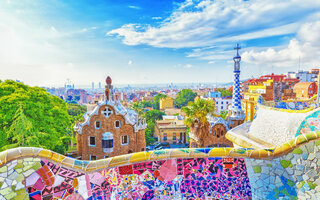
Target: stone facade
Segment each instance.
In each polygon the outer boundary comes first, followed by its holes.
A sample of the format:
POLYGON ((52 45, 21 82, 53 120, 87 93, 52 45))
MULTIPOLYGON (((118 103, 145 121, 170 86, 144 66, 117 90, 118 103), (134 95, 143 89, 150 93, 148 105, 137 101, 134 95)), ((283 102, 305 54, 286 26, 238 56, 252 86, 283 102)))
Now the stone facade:
POLYGON ((95 108, 84 115, 84 122, 75 126, 75 130, 77 131, 77 148, 79 156, 84 160, 93 160, 100 159, 136 152, 143 151, 146 149, 145 134, 144 130, 146 127, 145 121, 140 119, 138 115, 135 111, 123 107, 114 92, 110 77, 108 77, 105 93, 105 100, 102 101, 96 104, 95 108))
POLYGON ((170 144, 186 143, 187 139, 188 139, 187 136, 186 132, 187 128, 182 117, 180 116, 163 116, 164 118, 165 119, 156 121, 155 128, 155 137, 159 138, 158 139, 158 142, 162 143, 167 142, 170 144))
POLYGON ((134 152, 144 151, 146 146, 144 132, 144 130, 140 130, 137 132, 134 131, 134 127, 130 124, 126 124, 123 116, 115 114, 115 111, 113 107, 105 105, 99 108, 99 115, 93 115, 90 119, 89 125, 84 126, 81 135, 79 134, 77 135, 78 151, 81 156, 83 160, 90 160, 91 156, 96 156, 96 159, 102 159, 106 157, 121 155, 134 152), (113 147, 111 152, 104 152, 102 144, 103 136, 106 132, 113 133, 113 147), (101 113, 107 108, 112 109, 112 114, 108 117, 101 113), (89 145, 89 137, 95 137, 95 145, 89 145), (116 128, 116 121, 120 121, 120 128, 116 128), (96 123, 100 123, 101 127, 96 129, 96 123), (121 140, 125 139, 121 138, 127 136, 127 142, 121 140))

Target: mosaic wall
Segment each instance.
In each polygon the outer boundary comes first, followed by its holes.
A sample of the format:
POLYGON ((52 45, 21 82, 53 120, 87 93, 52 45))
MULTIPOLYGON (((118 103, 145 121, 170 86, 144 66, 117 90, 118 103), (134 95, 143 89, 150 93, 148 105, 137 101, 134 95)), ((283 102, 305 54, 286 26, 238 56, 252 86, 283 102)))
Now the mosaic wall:
POLYGON ((248 167, 248 172, 251 185, 253 199, 269 199, 273 200, 280 199, 320 199, 320 175, 319 177, 320 169, 320 140, 310 142, 306 145, 295 148, 293 152, 281 157, 270 160, 261 160, 249 158, 245 160, 248 167))
POLYGON ((289 101, 266 101, 260 96, 257 101, 258 103, 267 107, 283 110, 289 110, 293 112, 306 111, 306 110, 308 111, 312 110, 316 107, 316 96, 313 97, 307 100, 295 101, 287 100, 289 101))
POLYGON ((79 172, 62 167, 44 159, 34 158, 27 158, 23 159, 15 160, 0 168, 0 199, 29 199, 36 200, 65 199, 69 200, 92 199, 192 199, 208 197, 219 199, 246 199, 251 197, 251 191, 244 160, 240 158, 182 158, 156 161, 144 162, 130 165, 111 168, 91 173, 85 173, 79 172))
POLYGON ((311 114, 312 115, 307 116, 301 124, 297 131, 296 136, 301 135, 299 134, 304 134, 308 133, 312 131, 320 131, 320 111, 317 111, 311 114))
POLYGON ((0 200, 17 199, 64 199, 68 200, 95 199, 237 199, 295 199, 320 199, 320 132, 312 132, 298 136, 293 140, 272 149, 232 148, 177 149, 170 149, 129 154, 96 161, 81 161, 66 157, 51 151, 38 148, 28 148, 22 147, 0 152, 0 200))

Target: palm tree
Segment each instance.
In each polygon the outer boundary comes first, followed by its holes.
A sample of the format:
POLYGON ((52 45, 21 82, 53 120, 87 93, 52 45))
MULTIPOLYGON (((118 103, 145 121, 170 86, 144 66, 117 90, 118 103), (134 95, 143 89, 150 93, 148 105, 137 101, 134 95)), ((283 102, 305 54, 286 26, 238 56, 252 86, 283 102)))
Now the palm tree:
POLYGON ((214 101, 210 100, 208 100, 197 98, 194 102, 190 102, 189 101, 188 106, 182 108, 182 111, 186 113, 185 124, 190 127, 190 128, 198 138, 198 147, 204 147, 204 143, 205 139, 208 135, 209 131, 209 123, 207 117, 209 115, 215 115, 214 113, 215 109, 215 105, 214 101))

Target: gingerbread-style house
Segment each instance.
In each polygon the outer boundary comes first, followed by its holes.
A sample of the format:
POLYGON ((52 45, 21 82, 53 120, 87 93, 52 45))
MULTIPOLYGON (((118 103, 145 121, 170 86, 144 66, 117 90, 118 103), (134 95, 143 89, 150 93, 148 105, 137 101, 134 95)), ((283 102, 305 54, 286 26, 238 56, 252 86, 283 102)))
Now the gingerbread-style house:
POLYGON ((145 131, 146 125, 145 120, 139 118, 138 113, 133 110, 128 109, 123 106, 114 94, 113 86, 111 84, 111 78, 108 76, 106 80, 107 83, 105 91, 105 97, 104 101, 98 103, 94 110, 84 115, 84 123, 79 123, 75 126, 75 130, 77 133, 77 151, 82 160, 94 160, 136 152, 144 151, 146 147, 145 136, 145 131))

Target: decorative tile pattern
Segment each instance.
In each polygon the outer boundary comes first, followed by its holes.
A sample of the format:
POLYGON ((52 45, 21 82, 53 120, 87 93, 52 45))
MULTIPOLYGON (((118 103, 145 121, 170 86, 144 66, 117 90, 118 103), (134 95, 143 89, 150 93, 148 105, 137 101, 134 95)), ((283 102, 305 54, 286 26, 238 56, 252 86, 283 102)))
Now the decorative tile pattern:
POLYGON ((296 137, 302 134, 304 134, 308 133, 312 131, 320 131, 320 111, 317 111, 306 117, 299 127, 296 134, 296 137))
POLYGON ((251 197, 251 190, 244 160, 240 158, 183 158, 144 162, 102 170, 91 173, 84 173, 58 166, 45 159, 33 158, 28 158, 21 160, 16 160, 0 168, 4 182, 1 186, 0 193, 0 199, 30 199, 35 200, 68 199, 68 200, 89 199, 185 199, 206 198, 204 197, 231 199, 247 199, 251 197), (28 171, 33 170, 30 174, 24 176, 24 171, 28 171), (17 179, 22 173, 22 178, 17 179))
POLYGON ((320 140, 309 142, 307 145, 297 148, 289 154, 270 160, 261 160, 249 158, 245 159, 248 169, 249 178, 251 186, 253 199, 268 199, 275 200, 280 198, 287 199, 320 199, 320 175, 319 177, 320 169, 320 140))
POLYGON ((197 199, 205 199, 206 197, 216 199, 251 199, 276 199, 280 198, 287 199, 306 199, 311 198, 320 199, 320 179, 319 175, 320 157, 319 144, 320 132, 311 132, 300 136, 274 149, 222 148, 186 149, 173 149, 148 152, 142 152, 95 161, 80 161, 60 155, 54 152, 38 148, 18 148, 0 152, 0 199, 43 199, 47 200, 56 199, 197 199))

